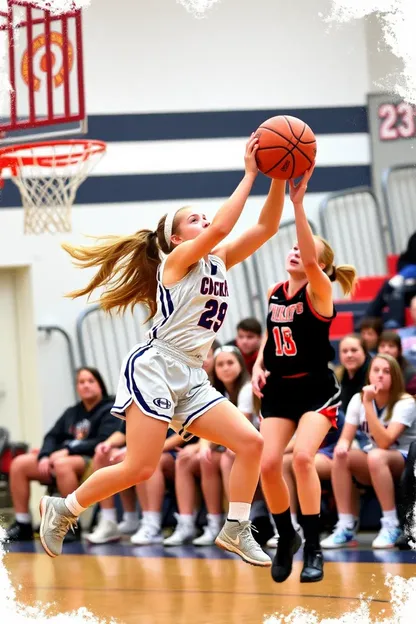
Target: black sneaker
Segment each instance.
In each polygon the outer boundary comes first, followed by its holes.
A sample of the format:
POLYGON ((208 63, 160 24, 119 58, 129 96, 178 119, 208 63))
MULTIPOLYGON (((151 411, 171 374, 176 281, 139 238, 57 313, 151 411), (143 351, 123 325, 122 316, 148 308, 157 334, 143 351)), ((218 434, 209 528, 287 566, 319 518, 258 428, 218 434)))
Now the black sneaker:
POLYGON ((29 523, 21 523, 16 520, 6 531, 6 536, 9 541, 33 541, 34 538, 32 525, 29 523))
POLYGON ((295 531, 294 535, 291 539, 284 541, 280 538, 278 540, 276 553, 273 559, 271 572, 273 580, 277 583, 283 583, 290 575, 292 570, 293 558, 296 553, 302 545, 302 539, 297 531, 295 531))
POLYGON ((403 532, 398 539, 395 544, 396 547, 400 550, 410 550, 412 549, 409 543, 410 539, 407 535, 403 532))
POLYGON ((304 563, 300 578, 300 583, 308 583, 321 581, 323 578, 323 554, 319 547, 317 547, 305 544, 304 549, 304 563))

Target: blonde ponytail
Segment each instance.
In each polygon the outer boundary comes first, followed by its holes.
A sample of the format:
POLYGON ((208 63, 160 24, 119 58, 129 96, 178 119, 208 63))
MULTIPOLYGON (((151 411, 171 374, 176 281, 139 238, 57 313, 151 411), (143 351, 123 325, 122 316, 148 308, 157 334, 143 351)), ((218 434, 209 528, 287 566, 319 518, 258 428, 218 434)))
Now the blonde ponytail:
POLYGON ((345 295, 355 292, 354 291, 357 280, 357 272, 354 266, 350 265, 340 265, 334 267, 334 273, 335 281, 339 283, 344 294, 345 295))
POLYGON ((99 267, 97 272, 86 287, 67 294, 69 298, 75 298, 87 295, 89 299, 94 290, 100 287, 106 288, 99 298, 99 303, 104 310, 109 311, 115 308, 119 313, 139 303, 145 304, 149 310, 148 320, 154 316, 156 312, 157 269, 161 261, 160 252, 169 253, 169 247, 165 239, 164 229, 167 215, 160 219, 155 233, 147 229, 140 230, 132 235, 122 237, 118 236, 105 236, 97 239, 101 243, 91 247, 75 247, 68 244, 62 244, 63 249, 75 260, 75 264, 81 268, 99 267))
POLYGON ((350 265, 344 265, 334 266, 334 252, 330 244, 323 238, 321 236, 315 235, 315 239, 319 240, 323 246, 322 252, 319 261, 325 265, 323 270, 328 276, 332 282, 338 282, 340 285, 345 296, 346 295, 352 293, 354 290, 357 279, 357 272, 354 266, 350 265))
POLYGON ((129 307, 133 308, 138 303, 143 303, 149 308, 150 314, 149 318, 155 315, 156 309, 156 274, 160 259, 156 233, 149 230, 141 230, 132 235, 123 237, 113 236, 99 237, 101 243, 90 247, 76 247, 66 244, 62 245, 63 249, 75 260, 75 264, 82 268, 99 267, 98 271, 85 288, 68 293, 66 297, 75 298, 91 294, 99 287, 105 288, 99 299, 100 306, 107 312, 115 308, 121 312, 129 307))

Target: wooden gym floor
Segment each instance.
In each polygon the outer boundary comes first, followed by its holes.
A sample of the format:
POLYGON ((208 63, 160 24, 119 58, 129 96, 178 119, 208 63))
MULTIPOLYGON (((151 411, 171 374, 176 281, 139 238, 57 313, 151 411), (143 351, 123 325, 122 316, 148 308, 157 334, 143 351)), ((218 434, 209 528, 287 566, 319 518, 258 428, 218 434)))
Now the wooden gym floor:
POLYGON ((165 549, 161 546, 135 547, 126 542, 103 546, 89 546, 84 543, 69 544, 64 547, 64 555, 54 560, 44 554, 38 542, 6 545, 5 564, 17 593, 17 599, 27 605, 38 603, 55 603, 48 613, 68 612, 84 606, 91 610, 97 617, 127 624, 163 624, 170 622, 177 624, 261 624, 270 616, 276 613, 288 615, 296 606, 315 611, 321 617, 338 617, 359 607, 361 593, 370 598, 370 611, 373 618, 390 616, 389 591, 384 582, 387 573, 407 578, 416 577, 416 552, 373 551, 363 544, 361 549, 326 552, 325 578, 323 582, 309 585, 300 584, 301 554, 297 555, 292 576, 285 584, 277 585, 271 579, 269 570, 251 567, 237 558, 214 547, 199 549, 189 546, 165 549))

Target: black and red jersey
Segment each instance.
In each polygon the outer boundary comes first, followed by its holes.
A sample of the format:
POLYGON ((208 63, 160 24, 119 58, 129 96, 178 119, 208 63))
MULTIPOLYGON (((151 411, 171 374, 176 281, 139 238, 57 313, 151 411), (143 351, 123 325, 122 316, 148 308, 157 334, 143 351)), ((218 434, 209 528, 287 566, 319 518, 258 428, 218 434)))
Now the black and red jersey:
POLYGON ((290 377, 306 373, 313 374, 328 370, 328 364, 335 356, 334 350, 329 339, 329 332, 331 323, 336 314, 335 308, 332 317, 323 317, 314 310, 307 289, 307 283, 302 287, 290 298, 287 293, 288 282, 278 284, 271 294, 268 305, 267 327, 268 337, 264 350, 264 366, 273 376, 282 377, 290 377))

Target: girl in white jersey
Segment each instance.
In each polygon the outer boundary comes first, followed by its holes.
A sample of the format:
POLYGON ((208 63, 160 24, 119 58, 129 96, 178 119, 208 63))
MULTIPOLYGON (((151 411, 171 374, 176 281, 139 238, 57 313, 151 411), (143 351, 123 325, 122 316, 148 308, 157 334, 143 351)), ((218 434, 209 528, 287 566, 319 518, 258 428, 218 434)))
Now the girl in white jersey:
POLYGON ((393 357, 387 354, 377 354, 371 362, 368 378, 369 384, 363 387, 362 392, 354 395, 349 403, 341 436, 335 448, 332 472, 332 483, 339 517, 339 521, 333 533, 320 543, 323 548, 338 548, 356 544, 356 535, 358 520, 359 499, 353 480, 367 486, 372 485, 382 509, 381 530, 373 542, 373 548, 393 548, 401 533, 395 504, 395 484, 402 475, 410 445, 416 438, 416 401, 413 397, 405 393, 404 382, 399 364, 393 357), (351 445, 359 428, 367 439, 360 450, 352 449, 351 445))
POLYGON ((229 295, 225 271, 252 254, 277 232, 283 208, 285 188, 284 181, 272 180, 269 194, 257 223, 233 242, 222 242, 231 232, 243 209, 257 174, 256 155, 258 140, 253 134, 245 147, 245 176, 231 196, 220 209, 210 224, 204 215, 190 207, 182 208, 166 215, 160 220, 156 231, 142 230, 129 237, 113 237, 96 246, 88 248, 63 247, 84 267, 100 267, 86 288, 72 293, 73 297, 90 294, 101 285, 107 287, 99 300, 104 310, 125 309, 138 303, 146 303, 154 320, 147 342, 134 347, 123 362, 113 413, 127 420, 127 453, 124 461, 96 472, 66 499, 43 497, 40 504, 41 518, 40 538, 45 551, 52 557, 61 554, 63 539, 68 529, 76 524, 78 516, 89 506, 150 477, 158 464, 169 425, 185 438, 194 435, 231 449, 236 455, 230 481, 230 504, 227 520, 216 541, 220 547, 240 555, 246 561, 257 566, 270 566, 271 562, 252 536, 249 518, 251 502, 258 482, 263 439, 241 412, 210 385, 202 364, 225 318, 229 295), (160 249, 168 256, 161 262, 160 249))

